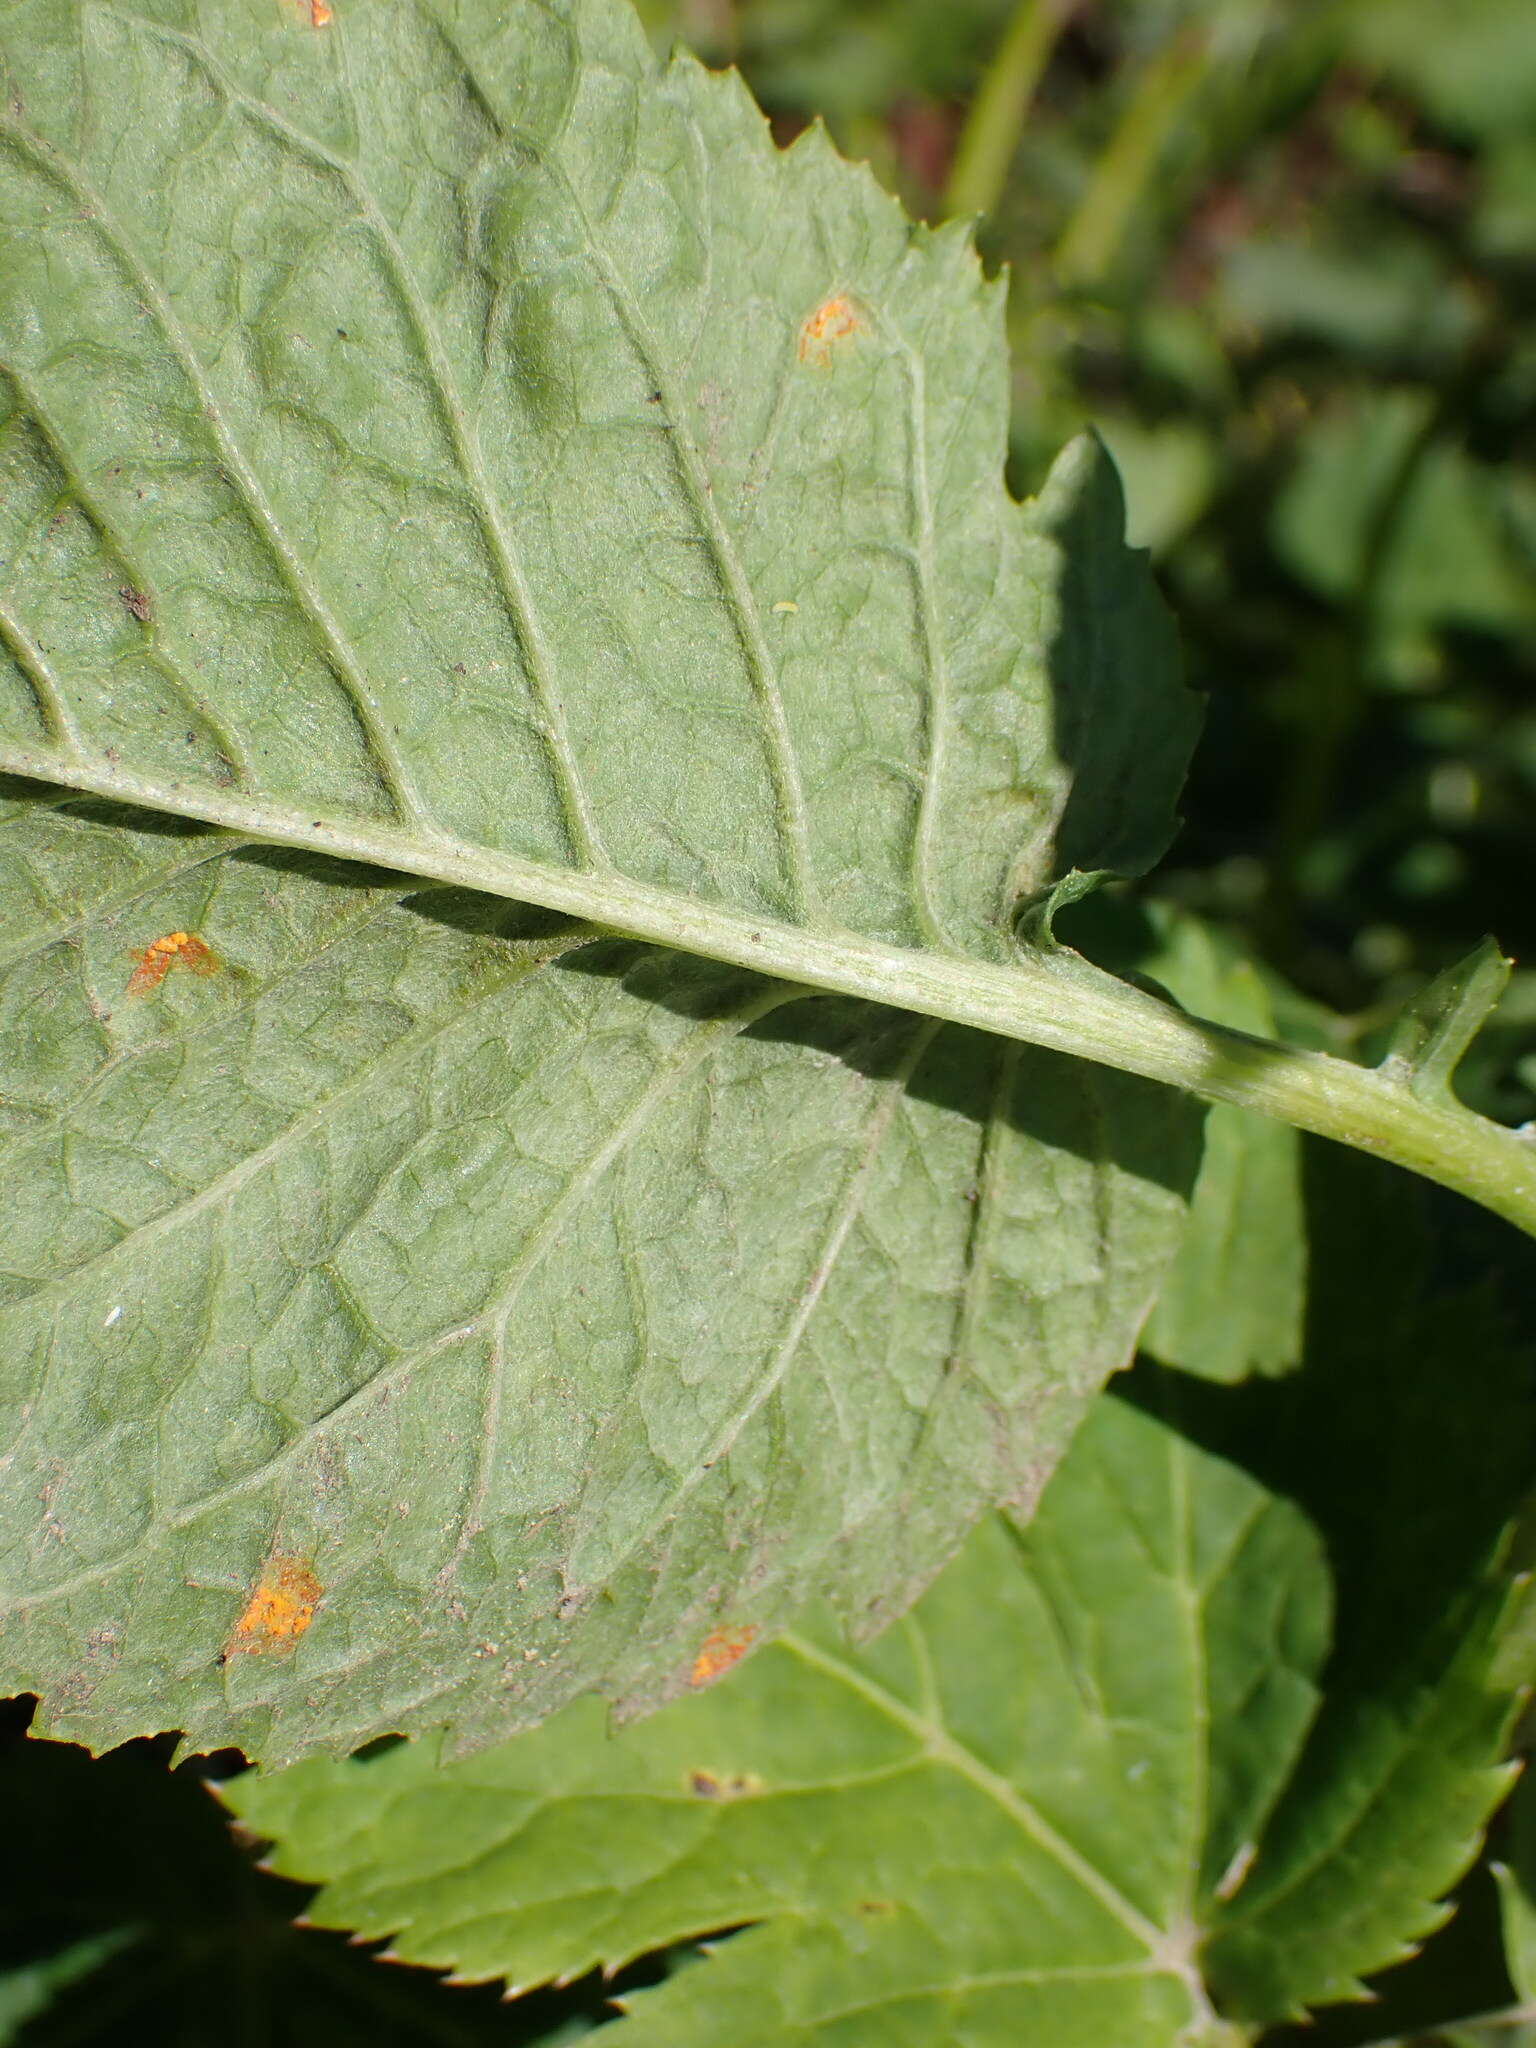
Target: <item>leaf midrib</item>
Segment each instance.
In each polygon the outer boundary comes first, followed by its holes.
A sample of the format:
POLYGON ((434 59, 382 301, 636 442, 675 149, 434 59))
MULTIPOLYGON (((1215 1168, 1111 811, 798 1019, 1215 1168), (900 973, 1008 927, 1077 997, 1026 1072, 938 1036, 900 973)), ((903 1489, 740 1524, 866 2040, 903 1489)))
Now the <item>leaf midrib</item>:
MULTIPOLYGON (((307 819, 298 807, 152 775, 135 775, 85 752, 46 659, 12 620, 3 631, 57 746, 0 748, 0 768, 207 821, 275 843, 312 847, 548 907, 637 937, 825 989, 976 1027, 1241 1105, 1387 1156, 1481 1201, 1528 1231, 1536 1231, 1536 1146, 1450 1102, 1425 1104, 1390 1078, 1317 1053, 1275 1048, 1255 1057, 1256 1040, 1191 1020, 1138 991, 1046 949, 1010 949, 1003 904, 990 960, 947 948, 935 926, 924 878, 942 751, 942 704, 929 704, 929 743, 909 894, 934 951, 902 947, 805 920, 758 918, 595 866, 557 867, 468 846, 440 825, 420 795, 365 670, 267 499, 164 292, 77 167, 11 115, 0 114, 0 128, 101 230, 128 283, 139 292, 206 416, 215 449, 254 531, 349 699, 396 812, 415 828, 307 819)), ((202 43, 115 7, 115 18, 189 50, 220 92, 344 178, 403 293, 458 460, 461 488, 491 550, 496 579, 525 655, 539 636, 476 455, 473 433, 430 316, 399 246, 356 169, 226 80, 202 43)), ((781 860, 798 907, 808 874, 795 800, 798 768, 750 589, 709 492, 696 447, 672 435, 679 480, 700 524, 746 664, 773 786, 781 860)), ((539 155, 560 176, 584 230, 587 257, 640 357, 666 379, 637 307, 548 145, 539 155)), ((573 841, 583 837, 571 805, 580 780, 548 664, 532 662, 529 679, 546 715, 544 735, 573 841)), ((911 489, 917 582, 927 582, 923 543, 931 522, 921 389, 909 373, 911 489)), ((498 137, 508 127, 438 18, 415 3, 454 58, 498 137)))
MULTIPOLYGON (((425 841, 389 824, 314 816, 314 809, 138 772, 108 759, 61 758, 0 740, 0 771, 216 826, 253 840, 305 850, 562 912, 592 926, 837 994, 887 1004, 1164 1079, 1169 1049, 1198 1046, 1203 1057, 1213 1036, 1253 1043, 1200 1024, 1071 956, 1023 951, 1007 966, 960 953, 928 953, 831 926, 795 926, 618 874, 554 867, 440 834, 425 841), (1130 1028, 1140 1029, 1140 1046, 1128 1042, 1130 1028)), ((1318 1071, 1343 1064, 1312 1053, 1286 1054, 1318 1071)))

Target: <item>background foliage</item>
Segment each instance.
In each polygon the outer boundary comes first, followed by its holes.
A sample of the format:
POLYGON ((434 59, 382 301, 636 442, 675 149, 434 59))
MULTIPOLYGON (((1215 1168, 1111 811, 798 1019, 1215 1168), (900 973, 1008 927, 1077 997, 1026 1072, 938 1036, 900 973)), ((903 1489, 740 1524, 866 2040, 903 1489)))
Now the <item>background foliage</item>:
MULTIPOLYGON (((1398 1000, 1490 928, 1521 961, 1536 954, 1536 334, 1536 46, 1523 0, 1480 0, 1455 11, 1426 0, 962 0, 649 0, 643 11, 661 44, 679 34, 710 62, 738 62, 785 140, 818 115, 922 215, 979 209, 988 259, 1012 265, 1013 482, 1035 488, 1050 456, 1085 419, 1098 423, 1126 476, 1133 536, 1151 547, 1209 710, 1179 841, 1152 889, 1200 912, 1320 1009, 1305 1015, 1343 1049, 1371 1050, 1398 1000)), ((594 1983, 509 2009, 286 1926, 294 1894, 249 1873, 186 1772, 167 1779, 164 1751, 145 1744, 101 1762, 21 1744, 13 1731, 5 1759, 16 1830, 1 1937, 0 2029, 27 2043, 104 2040, 128 2024, 166 2040, 560 2040, 584 2032, 605 2007, 594 1983)), ((1496 1883, 1484 1863, 1464 1882, 1462 1913, 1382 1986, 1383 2005, 1338 2009, 1306 2037, 1320 2043, 1474 2038, 1423 2031, 1536 1993, 1501 1951, 1496 1883)), ((1463 1093, 1506 1121, 1536 1115, 1536 971, 1524 968, 1462 1073, 1463 1093)), ((1533 1277, 1510 1233, 1430 1194, 1436 1285, 1529 1302, 1533 1277)), ((1383 1499, 1362 1482, 1357 1511, 1327 1525, 1337 1579, 1360 1603, 1360 1557, 1425 1517, 1436 1475, 1383 1499)), ((1471 1451, 1508 1437, 1505 1410, 1463 1385, 1445 1393, 1471 1451)), ((1517 1906, 1523 1838, 1505 1820, 1494 1835, 1517 1906)), ((1414 1625, 1405 1605, 1377 1625, 1414 1625)))

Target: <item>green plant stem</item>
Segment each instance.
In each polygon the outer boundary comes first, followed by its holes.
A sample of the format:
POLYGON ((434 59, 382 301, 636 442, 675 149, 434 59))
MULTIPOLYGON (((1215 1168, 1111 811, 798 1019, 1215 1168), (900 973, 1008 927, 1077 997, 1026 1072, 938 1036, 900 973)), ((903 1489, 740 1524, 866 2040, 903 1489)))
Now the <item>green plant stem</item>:
POLYGON ((1086 1059, 1260 1113, 1390 1160, 1463 1194, 1536 1236, 1536 1136, 1512 1132, 1450 1101, 1423 1100, 1401 1079, 1324 1054, 1278 1045, 1204 1022, 1098 969, 1063 947, 1022 949, 1011 963, 992 963, 957 951, 918 952, 838 930, 789 925, 645 884, 609 870, 552 868, 443 837, 426 837, 372 824, 328 822, 283 805, 137 774, 107 761, 69 763, 0 745, 0 769, 142 807, 201 820, 258 841, 298 847, 545 907, 639 939, 739 965, 767 976, 924 1014, 1086 1059))
POLYGON ((1076 0, 1021 0, 978 88, 961 131, 943 196, 942 209, 946 216, 991 213, 998 202, 1030 106, 1056 43, 1075 9, 1076 0))
POLYGON ((1085 288, 1096 284, 1110 268, 1133 215, 1155 173, 1169 137, 1205 74, 1207 53, 1204 35, 1191 32, 1177 39, 1146 67, 1099 159, 1084 191, 1057 243, 1052 266, 1061 283, 1085 288))

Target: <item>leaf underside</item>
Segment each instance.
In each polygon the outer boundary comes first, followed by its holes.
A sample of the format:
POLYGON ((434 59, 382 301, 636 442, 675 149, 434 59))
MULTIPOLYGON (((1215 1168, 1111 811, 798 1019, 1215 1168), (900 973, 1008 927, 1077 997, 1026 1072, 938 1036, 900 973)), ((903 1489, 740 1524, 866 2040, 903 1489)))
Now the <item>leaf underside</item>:
POLYGON ((910 1602, 988 1502, 1033 1500, 1095 1385, 1126 1359, 1179 1231, 1196 1118, 1169 1092, 1051 1055, 602 934, 640 890, 655 925, 860 939, 1005 963, 1013 905, 1072 867, 1143 867, 1165 842, 1192 723, 1151 581, 1123 546, 1118 484, 1093 443, 1070 450, 1035 504, 1007 500, 1001 303, 960 232, 920 230, 817 135, 781 156, 737 81, 653 62, 632 15, 611 1, 352 0, 324 26, 257 0, 20 0, 0 21, 0 765, 63 786, 16 785, 0 826, 4 927, 3 1684, 42 1693, 44 1727, 98 1745, 168 1722, 273 1759, 445 1723, 466 1743, 533 1721, 588 1686, 643 1707, 693 1682, 713 1631, 740 1648, 815 1593, 866 1632, 910 1602), (590 923, 246 843, 212 831, 238 815, 259 841, 325 845, 582 909, 590 923), (185 822, 80 799, 117 791, 185 822))
POLYGON ((628 2006, 615 2042, 780 2048, 796 2042, 1002 2048, 1033 2040, 1063 2048, 1161 2048, 1228 2041, 1201 1990, 1196 1949, 1214 1885, 1261 1822, 1312 1713, 1327 1636, 1329 1586, 1315 1535, 1298 1511, 1154 1417, 1107 1396, 1084 1426, 1028 1531, 993 1517, 909 1617, 858 1656, 809 1623, 718 1688, 608 1739, 597 1702, 583 1702, 525 1738, 444 1767, 431 1743, 403 1746, 367 1763, 316 1761, 223 1788, 241 1822, 278 1843, 270 1867, 324 1883, 310 1919, 392 1941, 397 1956, 528 1986, 723 1926, 754 1923, 628 2006), (1204 1730, 1225 1749, 1213 1770, 1204 1730))
POLYGON ((4 464, 0 763, 72 780, 115 773, 215 820, 227 795, 251 801, 280 838, 320 825, 389 829, 418 851, 507 855, 536 873, 585 876, 594 911, 617 879, 768 923, 1005 956, 1011 907, 1069 867, 1139 869, 1162 851, 1193 728, 1164 617, 1142 565, 1123 550, 1119 493, 1105 457, 1081 443, 1033 506, 1010 504, 1001 478, 1007 401, 999 285, 985 283, 964 229, 920 229, 816 132, 782 155, 738 81, 652 60, 632 12, 611 0, 504 8, 497 0, 356 0, 316 32, 262 2, 29 0, 6 14, 0 145, 0 459, 4 464))
POLYGON ((1509 1779, 1500 1762, 1530 1663, 1511 1629, 1500 1549, 1525 1491, 1530 1365, 1483 1301, 1406 1286, 1400 1314, 1366 1316, 1414 1235, 1383 1171, 1330 1153, 1311 1195, 1317 1321, 1298 1372, 1230 1387, 1145 1365, 1097 1400, 1028 1525, 992 1516, 909 1615, 871 1646, 851 1652, 824 1618, 805 1618, 723 1686, 610 1735, 598 1702, 583 1702, 516 1741, 446 1764, 431 1741, 363 1759, 249 1773, 224 1788, 240 1820, 275 1843, 273 1868, 325 1886, 306 1911, 318 1923, 391 1939, 394 1955, 524 1987, 728 1928, 702 1960, 629 1999, 614 2040, 642 2048, 789 2048, 791 2043, 1081 2048, 1231 2048, 1305 2008, 1348 1997, 1434 1927, 1509 1779), (1437 1458, 1448 1490, 1426 1503, 1422 1473, 1437 1458), (1447 1396, 1452 1352, 1469 1368, 1447 1396))
POLYGON ((172 1712, 198 1743, 236 1742, 267 1757, 450 1721, 470 1739, 539 1715, 587 1685, 642 1704, 683 1684, 710 1628, 766 1631, 801 1599, 823 1591, 863 1630, 906 1605, 989 1499, 1034 1496, 1098 1380, 1122 1360, 1177 1232, 1181 1201, 1161 1180, 1193 1168, 1190 1122, 1168 1091, 1057 1056, 637 946, 530 911, 182 831, 146 830, 22 799, 0 825, 11 957, 3 979, 6 1421, 7 1678, 43 1692, 50 1731, 107 1743, 172 1712), (322 1589, 311 1626, 235 1635, 254 1589, 289 1559, 322 1589), (199 931, 218 967, 125 993, 157 933, 199 931))

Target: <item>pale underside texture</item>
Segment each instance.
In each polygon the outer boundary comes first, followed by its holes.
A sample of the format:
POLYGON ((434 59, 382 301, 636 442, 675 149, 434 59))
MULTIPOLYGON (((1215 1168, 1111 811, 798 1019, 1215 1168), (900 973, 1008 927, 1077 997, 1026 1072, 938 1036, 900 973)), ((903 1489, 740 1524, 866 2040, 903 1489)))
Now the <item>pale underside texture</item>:
POLYGON ((782 156, 738 82, 652 61, 631 13, 609 0, 352 0, 323 32, 300 27, 269 0, 24 0, 0 13, 0 763, 73 779, 115 767, 215 820, 226 796, 258 799, 280 838, 316 823, 402 831, 426 854, 469 848, 588 878, 599 913, 605 875, 791 926, 1006 957, 1007 913, 1066 867, 1144 867, 1164 845, 1193 725, 1150 579, 1122 545, 1118 491, 1102 454, 1083 443, 1032 507, 1012 506, 1002 481, 1007 396, 999 287, 984 282, 965 230, 921 230, 815 132, 782 156))
MULTIPOLYGON (((649 933, 710 950, 711 917, 788 961, 787 937, 1007 963, 1012 905, 1071 866, 1144 866, 1165 841, 1192 723, 1150 579, 1123 547, 1114 474, 1084 442, 1022 510, 1002 487, 1007 394, 999 302, 961 232, 920 230, 816 135, 781 156, 738 82, 655 60, 615 0, 345 0, 325 27, 267 0, 13 0, 0 6, 0 765, 287 841, 324 843, 614 921, 643 896, 649 933)), ((1033 1498, 1092 1387, 1127 1357, 1179 1228, 1194 1139, 1188 1107, 1153 1087, 959 1030, 395 880, 331 874, 205 833, 19 801, 0 842, 11 964, 4 1002, 4 1683, 41 1690, 49 1729, 106 1742, 169 1722, 272 1758, 446 1720, 468 1740, 535 1718, 586 1685, 640 1705, 686 1684, 712 1626, 766 1633, 811 1592, 867 1628, 912 1598, 987 1500, 1033 1498)))
POLYGON ((273 1759, 448 1721, 468 1739, 534 1719, 586 1685, 639 1704, 686 1685, 712 1627, 770 1631, 800 1600, 824 1592, 861 1631, 906 1605, 988 1499, 1034 1497, 1095 1385, 1123 1359, 1177 1236, 1195 1147, 1188 1108, 1169 1090, 1047 1053, 609 938, 491 900, 315 868, 301 857, 19 801, 0 825, 3 1291, 4 1685, 42 1691, 49 1732, 103 1743, 167 1721, 273 1759), (258 1641, 221 1661, 253 1588, 281 1560, 300 1560, 323 1594, 302 1639, 258 1641), (170 931, 197 931, 217 965, 130 993, 146 947, 170 931))

